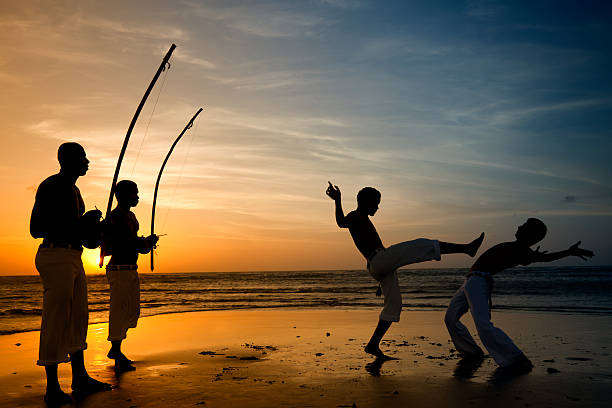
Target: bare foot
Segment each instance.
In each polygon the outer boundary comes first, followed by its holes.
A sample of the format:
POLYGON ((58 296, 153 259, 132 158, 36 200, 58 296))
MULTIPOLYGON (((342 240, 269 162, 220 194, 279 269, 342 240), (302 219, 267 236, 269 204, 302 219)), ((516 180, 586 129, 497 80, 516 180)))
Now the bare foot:
POLYGON ((115 360, 115 366, 114 368, 117 373, 121 373, 129 371, 133 371, 137 369, 132 364, 127 361, 117 360, 115 360))
POLYGON ((111 389, 111 385, 94 379, 87 375, 83 377, 73 380, 71 387, 73 392, 83 394, 89 394, 102 391, 106 391, 111 389))
POLYGON ((378 345, 371 345, 369 344, 365 346, 364 351, 369 354, 374 355, 377 359, 390 360, 397 360, 398 358, 388 356, 383 353, 380 349, 378 345))
POLYGON ((129 359, 120 351, 116 351, 111 348, 107 355, 108 358, 116 360, 116 362, 119 361, 122 363, 127 363, 132 365, 133 361, 129 359))
POLYGON ((72 399, 69 394, 64 393, 60 388, 56 390, 47 390, 45 395, 44 400, 48 407, 52 408, 55 407, 59 407, 63 405, 70 404, 72 403, 72 399))
POLYGON ((470 257, 474 257, 476 254, 484 239, 484 232, 482 232, 480 236, 468 244, 467 243, 467 248, 466 252, 470 257))

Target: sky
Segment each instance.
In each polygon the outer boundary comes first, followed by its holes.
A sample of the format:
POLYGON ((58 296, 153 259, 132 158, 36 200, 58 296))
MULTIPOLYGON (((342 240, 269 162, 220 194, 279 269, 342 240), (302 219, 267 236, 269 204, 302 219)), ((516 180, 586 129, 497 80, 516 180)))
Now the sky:
MULTIPOLYGON (((557 261, 555 265, 612 265, 612 163, 612 4, 600 1, 402 1, 328 0, 282 1, 0 1, 0 6, 0 169, 0 180, 4 193, 0 215, 0 275, 35 274, 34 258, 39 241, 29 236, 29 217, 38 183, 58 171, 56 149, 65 140, 82 143, 91 162, 88 174, 77 181, 87 208, 105 210, 114 169, 128 125, 145 90, 171 43, 177 44, 170 67, 158 81, 134 129, 118 178, 134 180, 139 185, 141 202, 135 209, 142 235, 149 235, 153 189, 161 163, 175 138, 200 106, 205 110, 177 146, 162 175, 156 214, 156 233, 162 234, 157 251, 155 272, 362 269, 366 266, 346 231, 335 226, 333 202, 324 194, 328 179, 341 188, 344 211, 355 209, 358 189, 373 185, 382 192, 380 211, 372 218, 385 245, 421 237, 464 243, 485 231, 484 248, 512 239, 517 226, 529 217, 540 217, 549 227, 541 249, 562 250, 579 240, 597 255, 586 263, 576 257, 557 261)), ((459 254, 415 267, 469 267, 474 260, 459 254)), ((87 273, 99 273, 96 250, 85 250, 83 257, 87 273)), ((147 256, 140 258, 141 272, 149 269, 147 256)))

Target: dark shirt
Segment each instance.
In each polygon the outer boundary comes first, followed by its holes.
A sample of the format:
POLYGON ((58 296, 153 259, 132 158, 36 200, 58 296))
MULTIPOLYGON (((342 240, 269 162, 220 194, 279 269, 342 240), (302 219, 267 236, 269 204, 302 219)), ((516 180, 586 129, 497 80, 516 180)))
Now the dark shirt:
POLYGON ((43 238, 47 241, 59 244, 70 244, 77 248, 81 246, 81 234, 79 228, 79 219, 83 215, 85 206, 79 190, 71 179, 63 174, 59 173, 46 178, 38 187, 30 222, 30 233, 35 238, 43 238))
POLYGON ((111 258, 109 262, 110 265, 136 265, 139 253, 147 254, 152 249, 145 237, 138 237, 139 224, 134 213, 117 207, 111 212, 104 233, 104 242, 106 254, 110 254, 111 258))
POLYGON ((508 268, 514 267, 518 265, 527 265, 536 261, 536 252, 518 242, 506 242, 498 244, 485 251, 476 261, 471 268, 472 271, 486 272, 493 274, 500 272, 508 268))
POLYGON ((355 210, 347 214, 345 218, 346 225, 358 250, 359 250, 366 259, 371 256, 376 249, 384 248, 381 240, 373 224, 367 215, 364 215, 355 210))

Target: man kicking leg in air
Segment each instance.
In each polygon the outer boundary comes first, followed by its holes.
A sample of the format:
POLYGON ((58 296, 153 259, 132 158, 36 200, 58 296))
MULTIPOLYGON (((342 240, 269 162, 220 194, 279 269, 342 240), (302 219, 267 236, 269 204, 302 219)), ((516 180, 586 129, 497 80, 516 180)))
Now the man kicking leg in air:
POLYGON ((360 190, 357 196, 358 207, 345 216, 341 204, 341 191, 330 182, 325 194, 335 201, 335 213, 337 225, 341 228, 348 228, 350 233, 357 248, 367 261, 367 268, 372 277, 380 283, 384 297, 384 306, 380 316, 378 324, 370 340, 365 348, 366 352, 380 358, 389 359, 380 349, 380 342, 392 323, 399 321, 402 305, 397 269, 406 265, 432 260, 440 260, 442 254, 462 253, 474 257, 484 238, 484 233, 470 243, 464 244, 448 243, 435 240, 421 238, 396 244, 385 248, 374 226, 369 217, 374 215, 378 209, 381 198, 380 192, 372 187, 366 187, 360 190))

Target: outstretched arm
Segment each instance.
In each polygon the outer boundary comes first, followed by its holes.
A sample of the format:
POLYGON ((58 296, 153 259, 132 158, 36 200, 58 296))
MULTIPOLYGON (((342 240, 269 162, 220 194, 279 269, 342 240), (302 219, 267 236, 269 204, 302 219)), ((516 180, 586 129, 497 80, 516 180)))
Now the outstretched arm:
POLYGON ((547 251, 539 252, 539 246, 534 253, 532 262, 550 262, 570 256, 575 256, 585 260, 595 255, 592 251, 585 249, 579 247, 581 240, 566 250, 551 253, 547 253, 547 251))
POLYGON ((341 203, 341 194, 340 190, 337 186, 333 186, 331 182, 328 181, 329 185, 326 191, 326 193, 330 198, 334 200, 335 204, 335 215, 337 224, 340 228, 344 228, 348 227, 344 214, 341 203))

